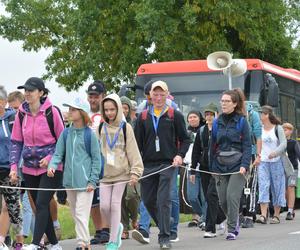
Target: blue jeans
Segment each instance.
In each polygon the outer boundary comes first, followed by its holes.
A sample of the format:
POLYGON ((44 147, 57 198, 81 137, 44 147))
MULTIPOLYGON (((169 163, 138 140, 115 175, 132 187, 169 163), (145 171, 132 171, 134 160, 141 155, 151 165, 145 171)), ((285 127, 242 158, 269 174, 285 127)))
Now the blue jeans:
POLYGON ((139 213, 140 211, 139 228, 140 229, 142 229, 148 232, 149 234, 150 232, 150 226, 151 218, 142 200, 140 203, 139 213))
POLYGON ((177 182, 178 172, 178 168, 177 168, 174 173, 171 190, 171 201, 172 205, 171 212, 171 216, 173 220, 171 221, 171 225, 170 232, 173 233, 177 233, 178 229, 179 217, 180 209, 179 198, 177 182))
POLYGON ((25 236, 29 236, 30 232, 31 231, 33 235, 34 230, 35 218, 31 207, 30 204, 27 191, 22 195, 21 196, 22 207, 23 221, 23 235, 25 236))
POLYGON ((200 174, 198 173, 196 173, 195 178, 195 184, 194 184, 189 180, 187 180, 187 191, 188 199, 192 207, 193 211, 201 217, 204 222, 206 221, 206 215, 207 205, 205 199, 201 182, 200 174))

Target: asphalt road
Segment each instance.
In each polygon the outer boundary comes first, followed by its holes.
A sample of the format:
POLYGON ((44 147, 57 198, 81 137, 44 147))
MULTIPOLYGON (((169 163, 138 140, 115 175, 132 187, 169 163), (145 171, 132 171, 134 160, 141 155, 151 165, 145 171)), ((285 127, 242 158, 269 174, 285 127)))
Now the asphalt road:
MULTIPOLYGON (((203 239, 203 232, 197 228, 188 228, 186 223, 179 225, 179 237, 180 241, 172 245, 172 249, 177 250, 181 249, 188 250, 200 249, 213 250, 272 250, 300 250, 300 210, 296 210, 296 219, 292 221, 285 221, 285 213, 281 214, 281 223, 277 225, 266 224, 268 225, 255 224, 255 228, 245 229, 241 229, 240 236, 234 241, 226 241, 225 236, 218 236, 217 238, 209 239, 203 239)), ((137 249, 150 250, 158 250, 159 246, 157 243, 157 228, 151 228, 150 244, 146 245, 141 244, 132 239, 123 241, 123 243, 120 249, 133 250, 137 249)), ((66 240, 60 242, 64 250, 74 250, 76 247, 76 240, 66 240)), ((106 249, 104 245, 93 246, 93 249, 106 249)))

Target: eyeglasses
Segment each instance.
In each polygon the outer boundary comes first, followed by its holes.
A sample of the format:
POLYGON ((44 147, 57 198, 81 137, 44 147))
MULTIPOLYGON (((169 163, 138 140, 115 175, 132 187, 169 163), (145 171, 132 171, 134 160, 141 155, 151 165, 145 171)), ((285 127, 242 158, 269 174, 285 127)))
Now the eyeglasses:
POLYGON ((220 100, 221 105, 223 103, 227 103, 227 104, 233 101, 231 100, 220 100))

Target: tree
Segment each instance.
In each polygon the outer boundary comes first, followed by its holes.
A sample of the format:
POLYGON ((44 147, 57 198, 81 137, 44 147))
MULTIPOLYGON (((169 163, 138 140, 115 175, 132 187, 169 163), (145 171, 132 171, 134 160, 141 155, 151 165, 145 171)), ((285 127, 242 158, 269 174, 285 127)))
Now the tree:
POLYGON ((109 88, 117 88, 121 81, 133 82, 139 64, 155 61, 186 60, 204 58, 211 52, 219 50, 225 50, 233 52, 235 57, 248 58, 259 58, 281 66, 299 68, 299 48, 295 44, 295 36, 299 30, 298 21, 300 7, 299 0, 271 0, 267 1, 251 0, 123 0, 0 0, 4 3, 8 14, 0 16, 0 35, 11 41, 23 41, 23 49, 28 50, 38 50, 42 48, 51 48, 52 52, 46 60, 46 78, 55 77, 56 81, 68 90, 76 89, 88 79, 103 79, 109 84, 109 88))

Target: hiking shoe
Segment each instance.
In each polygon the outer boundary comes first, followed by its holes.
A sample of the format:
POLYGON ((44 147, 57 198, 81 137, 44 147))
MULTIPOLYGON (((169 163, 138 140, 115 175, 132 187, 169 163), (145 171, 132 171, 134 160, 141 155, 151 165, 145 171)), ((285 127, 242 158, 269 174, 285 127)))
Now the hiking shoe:
POLYGON ((7 235, 5 238, 4 244, 5 243, 7 247, 10 247, 12 245, 12 241, 10 235, 7 235))
POLYGON ((241 223, 242 228, 253 228, 254 226, 252 218, 244 218, 244 220, 242 224, 241 223))
POLYGON ((171 243, 169 242, 163 242, 161 243, 160 244, 160 248, 161 250, 164 249, 171 249, 172 247, 171 243))
POLYGON ((118 250, 119 249, 118 244, 113 242, 110 242, 106 244, 105 250, 118 250))
POLYGON ((90 240, 90 244, 93 245, 95 245, 107 243, 109 242, 109 239, 110 235, 108 231, 102 230, 101 231, 99 234, 95 234, 93 239, 90 240))
POLYGON ((143 244, 149 244, 150 242, 149 234, 146 230, 142 229, 137 229, 139 230, 133 230, 132 234, 132 238, 139 242, 143 244))
POLYGON ((280 223, 280 219, 276 216, 273 216, 270 220, 270 224, 279 224, 280 223))
POLYGON ((39 250, 40 248, 38 245, 30 244, 31 245, 23 246, 22 250, 39 250))
POLYGON ((122 243, 122 233, 124 228, 122 223, 119 224, 119 225, 117 237, 117 241, 116 243, 119 249, 121 247, 122 243))
POLYGON ((178 236, 176 232, 171 232, 170 237, 170 242, 174 243, 179 241, 179 240, 178 236))
POLYGON ((293 220, 295 216, 295 213, 293 212, 294 213, 288 212, 286 216, 286 220, 293 220))
POLYGON ((4 243, 0 243, 0 250, 9 250, 9 247, 4 243))
POLYGON ((14 250, 22 250, 23 244, 21 243, 16 243, 14 247, 14 250))
POLYGON ((227 240, 236 240, 237 235, 234 233, 228 233, 226 239, 227 240))
POLYGON ((267 220, 265 216, 261 215, 256 219, 256 223, 265 224, 267 224, 267 220))
POLYGON ((203 237, 206 238, 215 238, 217 236, 216 233, 209 232, 205 232, 203 237))

